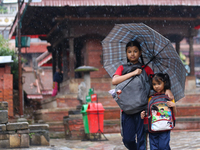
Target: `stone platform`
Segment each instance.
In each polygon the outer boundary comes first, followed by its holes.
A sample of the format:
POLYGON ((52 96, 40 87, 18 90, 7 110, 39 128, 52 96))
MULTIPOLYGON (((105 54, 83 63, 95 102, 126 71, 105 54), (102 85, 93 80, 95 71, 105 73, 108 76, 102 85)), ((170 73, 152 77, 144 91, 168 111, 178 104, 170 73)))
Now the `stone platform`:
MULTIPOLYGON (((75 94, 70 94, 72 95, 62 96, 58 96, 43 101, 42 104, 43 109, 36 111, 34 115, 35 117, 35 121, 43 120, 44 122, 49 124, 50 137, 66 137, 65 132, 66 128, 63 122, 63 117, 68 116, 70 111, 76 110, 76 107, 79 102, 76 98, 75 100, 75 94), (47 108, 47 106, 52 108, 47 108)), ((176 126, 174 130, 199 130, 200 126, 200 111, 199 113, 200 106, 199 101, 200 103, 200 94, 197 94, 198 92, 194 93, 187 93, 187 95, 176 103, 177 107, 176 126)), ((109 94, 104 93, 98 96, 98 100, 103 106, 105 110, 104 113, 104 133, 120 133, 120 110, 117 104, 109 94)), ((80 119, 79 123, 74 122, 76 123, 73 125, 76 131, 72 131, 74 135, 75 134, 79 135, 83 135, 84 129, 82 118, 80 116, 79 120, 80 119)), ((77 138, 73 138, 71 139, 75 139, 77 138)))
POLYGON ((11 120, 13 121, 12 123, 10 119, 8 119, 8 110, 7 112, 8 107, 8 103, 3 101, 4 102, 0 102, 0 149, 5 148, 29 148, 30 145, 44 146, 48 146, 49 144, 49 125, 47 124, 41 124, 29 125, 29 124, 26 119, 22 118, 19 118, 16 123, 16 120, 11 120))

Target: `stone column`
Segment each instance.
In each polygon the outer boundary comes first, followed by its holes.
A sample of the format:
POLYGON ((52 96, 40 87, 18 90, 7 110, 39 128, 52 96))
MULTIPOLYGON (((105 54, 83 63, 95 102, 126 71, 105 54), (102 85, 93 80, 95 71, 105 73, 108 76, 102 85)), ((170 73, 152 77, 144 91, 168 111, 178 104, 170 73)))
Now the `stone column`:
POLYGON ((87 71, 85 72, 84 73, 84 81, 86 84, 86 93, 88 93, 88 92, 91 87, 91 82, 90 73, 91 72, 87 71))
POLYGON ((188 36, 189 42, 189 53, 190 65, 189 63, 190 69, 190 76, 195 76, 195 73, 194 66, 195 68, 194 63, 194 57, 193 42, 193 37, 197 35, 198 31, 196 29, 190 28, 189 31, 189 38, 188 36))
POLYGON ((69 38, 69 47, 70 51, 69 56, 69 71, 70 75, 69 76, 70 78, 74 78, 74 68, 75 70, 74 65, 75 61, 74 48, 74 38, 69 38))

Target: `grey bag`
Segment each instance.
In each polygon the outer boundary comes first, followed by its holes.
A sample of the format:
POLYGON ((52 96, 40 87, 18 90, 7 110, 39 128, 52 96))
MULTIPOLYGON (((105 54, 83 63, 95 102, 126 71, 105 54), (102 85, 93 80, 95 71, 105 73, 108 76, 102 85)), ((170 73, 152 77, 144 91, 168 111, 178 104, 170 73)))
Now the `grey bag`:
MULTIPOLYGON (((146 109, 147 108, 149 92, 150 92, 150 86, 148 77, 145 70, 143 68, 141 74, 128 79, 124 81, 117 85, 115 89, 115 93, 113 96, 120 108, 127 114, 134 114, 146 109), (118 91, 116 90, 122 90, 122 93, 118 96, 116 92, 118 91)), ((135 70, 137 68, 142 68, 142 66, 139 62, 138 64, 129 64, 123 65, 124 70, 123 70, 122 74, 125 74, 135 70)))

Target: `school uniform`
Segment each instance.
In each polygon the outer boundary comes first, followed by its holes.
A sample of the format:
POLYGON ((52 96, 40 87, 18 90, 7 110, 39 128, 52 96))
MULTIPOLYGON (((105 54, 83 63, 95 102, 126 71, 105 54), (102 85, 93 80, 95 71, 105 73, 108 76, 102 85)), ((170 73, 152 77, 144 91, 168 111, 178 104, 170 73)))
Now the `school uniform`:
MULTIPOLYGON (((140 112, 133 114, 126 114, 126 113, 122 111, 121 123, 122 127, 123 142, 127 149, 128 148, 130 150, 146 150, 145 141, 145 134, 143 124, 143 120, 141 119, 140 112)), ((122 64, 121 66, 119 66, 114 75, 118 75, 121 76, 122 74, 123 69, 124 69, 122 64)), ((151 68, 147 66, 144 68, 147 74, 147 75, 154 74, 151 68)))

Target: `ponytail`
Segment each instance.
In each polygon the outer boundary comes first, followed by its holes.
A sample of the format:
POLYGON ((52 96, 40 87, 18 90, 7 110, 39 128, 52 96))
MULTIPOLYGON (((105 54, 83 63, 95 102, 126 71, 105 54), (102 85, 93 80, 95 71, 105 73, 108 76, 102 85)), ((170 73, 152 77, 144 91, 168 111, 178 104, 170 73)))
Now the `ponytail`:
POLYGON ((164 86, 165 90, 172 88, 171 87, 171 85, 169 76, 166 72, 164 75, 165 88, 164 86))

